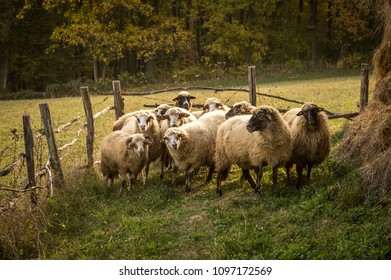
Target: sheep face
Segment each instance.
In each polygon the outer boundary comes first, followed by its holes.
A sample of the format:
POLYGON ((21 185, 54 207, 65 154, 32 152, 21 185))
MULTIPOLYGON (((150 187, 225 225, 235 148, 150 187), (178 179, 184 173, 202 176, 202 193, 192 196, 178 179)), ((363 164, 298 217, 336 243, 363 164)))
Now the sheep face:
POLYGON ((163 138, 163 140, 165 143, 168 149, 174 150, 178 150, 180 148, 182 141, 185 136, 182 131, 167 131, 167 132, 163 138))
POLYGON ((316 104, 312 103, 308 103, 304 104, 300 112, 296 114, 298 115, 296 116, 304 116, 305 119, 308 126, 314 126, 318 124, 318 112, 320 112, 324 110, 324 109, 317 106, 316 104))
POLYGON ((225 118, 227 119, 232 117, 240 115, 251 114, 251 110, 253 109, 253 106, 249 103, 245 101, 242 102, 238 103, 237 103, 225 114, 225 118))
POLYGON ((167 111, 161 118, 162 120, 167 119, 168 121, 168 126, 171 127, 176 127, 181 126, 183 122, 183 118, 189 117, 190 115, 175 108, 172 108, 168 110, 167 111))
POLYGON ((215 98, 208 98, 205 103, 203 109, 204 112, 211 112, 215 110, 219 110, 223 108, 223 105, 219 99, 215 98))
POLYGON ((154 117, 150 115, 146 114, 139 114, 135 116, 137 120, 139 128, 142 133, 147 131, 151 124, 154 117))
POLYGON ((273 119, 272 112, 267 108, 265 108, 261 106, 261 107, 254 110, 253 114, 248 122, 246 126, 246 129, 251 133, 255 131, 262 131, 266 130, 269 126, 270 123, 273 119))
POLYGON ((170 107, 171 109, 171 106, 166 104, 162 104, 158 106, 154 111, 155 114, 158 121, 159 120, 160 122, 162 116, 165 115, 165 114, 170 107))
POLYGON ((190 95, 190 93, 181 91, 183 92, 180 92, 177 97, 172 100, 177 102, 175 104, 175 105, 181 108, 183 108, 187 110, 190 110, 191 108, 191 99, 195 99, 196 97, 190 95))
POLYGON ((147 136, 138 135, 134 135, 134 136, 127 138, 126 143, 125 141, 127 149, 132 150, 139 156, 141 156, 144 154, 147 145, 151 145, 153 143, 153 139, 151 137, 147 136))

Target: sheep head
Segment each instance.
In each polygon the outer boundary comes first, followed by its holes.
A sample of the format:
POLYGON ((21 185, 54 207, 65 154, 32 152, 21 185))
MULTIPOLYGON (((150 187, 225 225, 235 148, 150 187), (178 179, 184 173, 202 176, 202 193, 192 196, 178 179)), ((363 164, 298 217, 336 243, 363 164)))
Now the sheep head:
POLYGON ((183 121, 182 119, 190 116, 190 114, 182 111, 179 109, 175 107, 168 109, 164 115, 162 117, 161 115, 161 120, 165 120, 166 118, 168 121, 168 126, 171 127, 177 127, 182 125, 183 121))
POLYGON ((154 111, 155 115, 156 115, 156 119, 160 121, 161 120, 163 119, 161 118, 167 111, 167 110, 171 108, 173 106, 171 106, 167 104, 162 104, 158 106, 154 111))
POLYGON ((136 115, 135 116, 137 120, 139 129, 142 133, 146 132, 152 123, 152 122, 155 118, 149 113, 143 112, 136 115))
POLYGON ((127 149, 132 150, 139 156, 142 156, 144 153, 146 149, 146 145, 150 145, 153 143, 153 139, 149 136, 145 136, 141 134, 135 134, 127 138, 125 142, 127 149))
POLYGON ((213 97, 214 98, 208 98, 205 102, 203 107, 203 111, 206 112, 211 112, 215 110, 220 110, 224 107, 223 106, 222 102, 218 99, 213 97))
POLYGON ((174 150, 178 150, 180 147, 183 141, 183 139, 186 139, 186 135, 184 131, 180 129, 175 128, 171 128, 167 130, 162 140, 163 140, 166 145, 168 149, 174 150))
POLYGON ((225 114, 225 118, 227 119, 235 116, 242 115, 251 114, 251 110, 255 109, 255 107, 250 104, 250 103, 246 101, 241 101, 243 102, 235 103, 234 106, 225 114))
POLYGON ((246 126, 246 129, 251 133, 257 131, 263 131, 267 129, 272 121, 274 120, 275 109, 269 106, 264 105, 257 108, 252 111, 252 115, 246 126))
POLYGON ((195 99, 196 98, 186 91, 182 91, 172 100, 175 101, 176 101, 175 106, 186 109, 186 110, 190 110, 192 106, 191 99, 195 99))
POLYGON ((318 113, 324 111, 324 109, 317 106, 316 104, 312 103, 305 103, 302 107, 301 111, 297 113, 297 116, 303 116, 305 119, 308 126, 313 126, 318 124, 318 113))

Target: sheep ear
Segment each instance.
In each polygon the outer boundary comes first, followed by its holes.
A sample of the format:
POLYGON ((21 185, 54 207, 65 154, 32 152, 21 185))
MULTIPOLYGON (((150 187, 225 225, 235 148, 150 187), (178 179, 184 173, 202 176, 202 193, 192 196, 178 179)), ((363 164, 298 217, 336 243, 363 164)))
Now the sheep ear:
POLYGON ((168 138, 169 137, 165 136, 160 140, 161 143, 165 143, 166 140, 168 140, 168 138))
POLYGON ((297 113, 296 116, 302 116, 303 115, 303 111, 301 111, 297 113))
POLYGON ((190 99, 196 99, 196 97, 192 96, 190 96, 190 99))
POLYGON ((179 100, 178 99, 178 97, 176 97, 172 100, 175 101, 179 100))
POLYGON ((128 137, 130 138, 127 138, 125 143, 127 148, 130 149, 131 149, 131 143, 133 139, 133 137, 128 137))
POLYGON ((144 143, 150 145, 154 142, 153 141, 152 137, 148 136, 144 136, 145 138, 144 143))
POLYGON ((165 114, 165 115, 160 116, 161 121, 162 120, 165 120, 169 118, 169 116, 165 114))
POLYGON ((207 110, 208 109, 208 105, 204 105, 203 108, 203 110, 207 110))
POLYGON ((179 116, 181 118, 185 118, 190 116, 190 114, 186 113, 180 113, 179 116))
POLYGON ((318 107, 317 110, 319 112, 324 111, 324 108, 318 107))
POLYGON ((185 134, 181 132, 178 133, 179 138, 183 139, 184 137, 185 139, 185 134))

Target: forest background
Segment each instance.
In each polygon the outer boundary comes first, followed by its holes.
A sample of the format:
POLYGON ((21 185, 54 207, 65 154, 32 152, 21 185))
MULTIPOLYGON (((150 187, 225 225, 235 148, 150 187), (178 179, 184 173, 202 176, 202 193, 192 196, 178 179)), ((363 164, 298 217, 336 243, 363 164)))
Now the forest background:
POLYGON ((55 96, 71 95, 67 89, 91 84, 96 87, 108 84, 111 88, 111 80, 118 79, 126 86, 134 86, 156 82, 174 83, 199 79, 215 79, 246 73, 245 66, 256 65, 259 71, 302 71, 329 68, 358 68, 361 62, 370 62, 374 50, 381 40, 382 31, 376 19, 375 5, 368 5, 372 1, 352 0, 216 0, 109 0, 1 0, 0 8, 0 97, 13 92, 34 91, 47 92, 55 96))

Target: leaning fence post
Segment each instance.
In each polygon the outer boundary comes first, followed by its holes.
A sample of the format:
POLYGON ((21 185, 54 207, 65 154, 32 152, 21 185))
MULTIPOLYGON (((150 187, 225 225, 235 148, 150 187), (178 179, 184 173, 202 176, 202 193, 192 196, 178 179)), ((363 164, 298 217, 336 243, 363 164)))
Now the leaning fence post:
POLYGON ((248 74, 249 92, 249 102, 254 106, 256 106, 256 77, 255 66, 251 66, 249 67, 248 68, 248 74))
MULTIPOLYGON (((24 142, 25 146, 26 164, 27 168, 28 180, 28 186, 27 184, 26 189, 34 187, 36 182, 35 181, 35 174, 34 153, 33 148, 34 146, 33 135, 30 122, 30 115, 25 114, 23 117, 24 142)), ((34 190, 31 194, 31 201, 33 204, 37 204, 38 200, 37 195, 35 191, 34 190)))
POLYGON ((114 103, 116 119, 117 121, 123 114, 124 116, 124 100, 121 95, 121 87, 120 82, 119 80, 115 80, 112 82, 113 86, 114 98, 114 103))
POLYGON ((369 68, 368 64, 364 63, 362 63, 361 66, 361 78, 360 97, 360 112, 365 108, 368 103, 368 88, 369 80, 368 78, 369 68))
POLYGON ((39 105, 42 122, 44 126, 45 136, 46 136, 49 152, 49 161, 52 168, 54 172, 54 177, 53 182, 55 187, 59 186, 60 188, 65 186, 64 176, 61 167, 60 160, 58 154, 57 146, 56 145, 52 127, 51 118, 49 107, 47 103, 43 103, 39 105))
POLYGON ((92 107, 88 91, 88 87, 80 87, 80 90, 82 97, 87 123, 87 134, 86 138, 87 152, 87 156, 88 160, 87 163, 87 167, 89 167, 93 166, 93 155, 94 133, 94 121, 93 116, 92 107))

